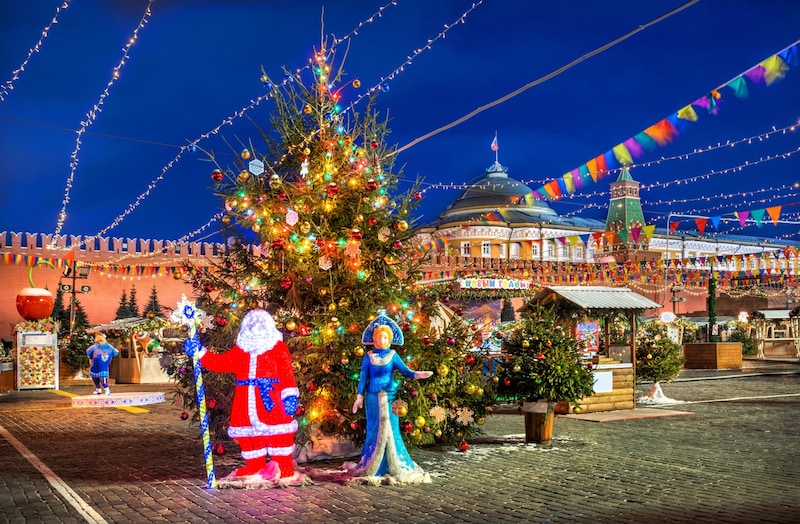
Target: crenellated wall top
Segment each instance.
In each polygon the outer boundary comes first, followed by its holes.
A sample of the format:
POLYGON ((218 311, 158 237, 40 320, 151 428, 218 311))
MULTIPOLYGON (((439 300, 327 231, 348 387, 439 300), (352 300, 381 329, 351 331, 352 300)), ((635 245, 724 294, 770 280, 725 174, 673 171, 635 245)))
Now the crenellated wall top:
POLYGON ((203 242, 178 242, 166 240, 108 237, 92 237, 10 232, 2 231, 0 235, 0 253, 57 258, 63 258, 75 249, 75 259, 86 262, 106 262, 121 259, 129 261, 138 259, 191 258, 206 258, 215 257, 225 249, 224 244, 203 242))

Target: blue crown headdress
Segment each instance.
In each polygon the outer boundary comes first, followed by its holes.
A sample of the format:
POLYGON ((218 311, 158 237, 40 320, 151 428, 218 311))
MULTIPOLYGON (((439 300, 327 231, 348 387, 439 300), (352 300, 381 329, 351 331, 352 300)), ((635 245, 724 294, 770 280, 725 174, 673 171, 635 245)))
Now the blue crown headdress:
POLYGON ((392 333, 392 345, 404 345, 404 337, 401 329, 397 323, 386 315, 385 310, 381 310, 378 315, 366 328, 363 333, 361 343, 365 345, 374 345, 373 334, 375 329, 380 326, 386 326, 390 328, 392 333))

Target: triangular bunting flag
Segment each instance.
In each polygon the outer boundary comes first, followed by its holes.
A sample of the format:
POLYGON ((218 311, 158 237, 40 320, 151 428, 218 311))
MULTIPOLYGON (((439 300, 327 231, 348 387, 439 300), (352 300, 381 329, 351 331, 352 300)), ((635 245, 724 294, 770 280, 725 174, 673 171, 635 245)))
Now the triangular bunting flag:
POLYGON ((782 206, 778 205, 779 206, 773 206, 766 209, 766 210, 774 225, 778 224, 781 212, 782 206))
POLYGON ((695 223, 700 234, 701 235, 705 234, 704 233, 705 227, 708 219, 706 218, 695 218, 695 223))

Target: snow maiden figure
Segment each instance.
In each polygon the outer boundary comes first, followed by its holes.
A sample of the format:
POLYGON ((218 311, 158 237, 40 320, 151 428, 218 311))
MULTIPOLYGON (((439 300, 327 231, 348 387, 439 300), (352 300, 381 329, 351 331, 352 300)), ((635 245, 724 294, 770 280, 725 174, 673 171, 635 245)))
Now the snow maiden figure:
POLYGON ((394 321, 382 313, 366 327, 362 337, 362 344, 375 346, 363 358, 357 397, 352 408, 354 413, 366 403, 366 438, 358 464, 346 463, 345 469, 370 484, 391 483, 431 483, 430 476, 412 460, 405 446, 399 426, 399 419, 392 406, 396 396, 395 370, 408 378, 425 379, 432 375, 432 371, 414 371, 407 367, 401 358, 390 346, 404 344, 403 332, 394 321))

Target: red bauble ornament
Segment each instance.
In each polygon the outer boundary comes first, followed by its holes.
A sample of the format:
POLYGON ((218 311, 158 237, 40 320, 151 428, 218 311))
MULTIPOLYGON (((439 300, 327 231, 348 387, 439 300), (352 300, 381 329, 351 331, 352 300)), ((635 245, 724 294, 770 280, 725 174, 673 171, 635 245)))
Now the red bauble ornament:
POLYGON ((327 187, 326 189, 326 193, 331 197, 335 196, 339 193, 340 189, 337 183, 335 182, 330 182, 327 187))
POLYGON ((223 180, 224 176, 223 172, 219 169, 215 169, 214 171, 213 169, 211 176, 212 180, 216 182, 220 182, 223 180))
POLYGON ((281 280, 280 286, 284 289, 290 289, 292 286, 292 281, 289 277, 285 277, 281 280))
POLYGON ((469 449, 469 445, 467 441, 463 440, 458 444, 458 447, 459 451, 464 452, 468 450, 469 449))

